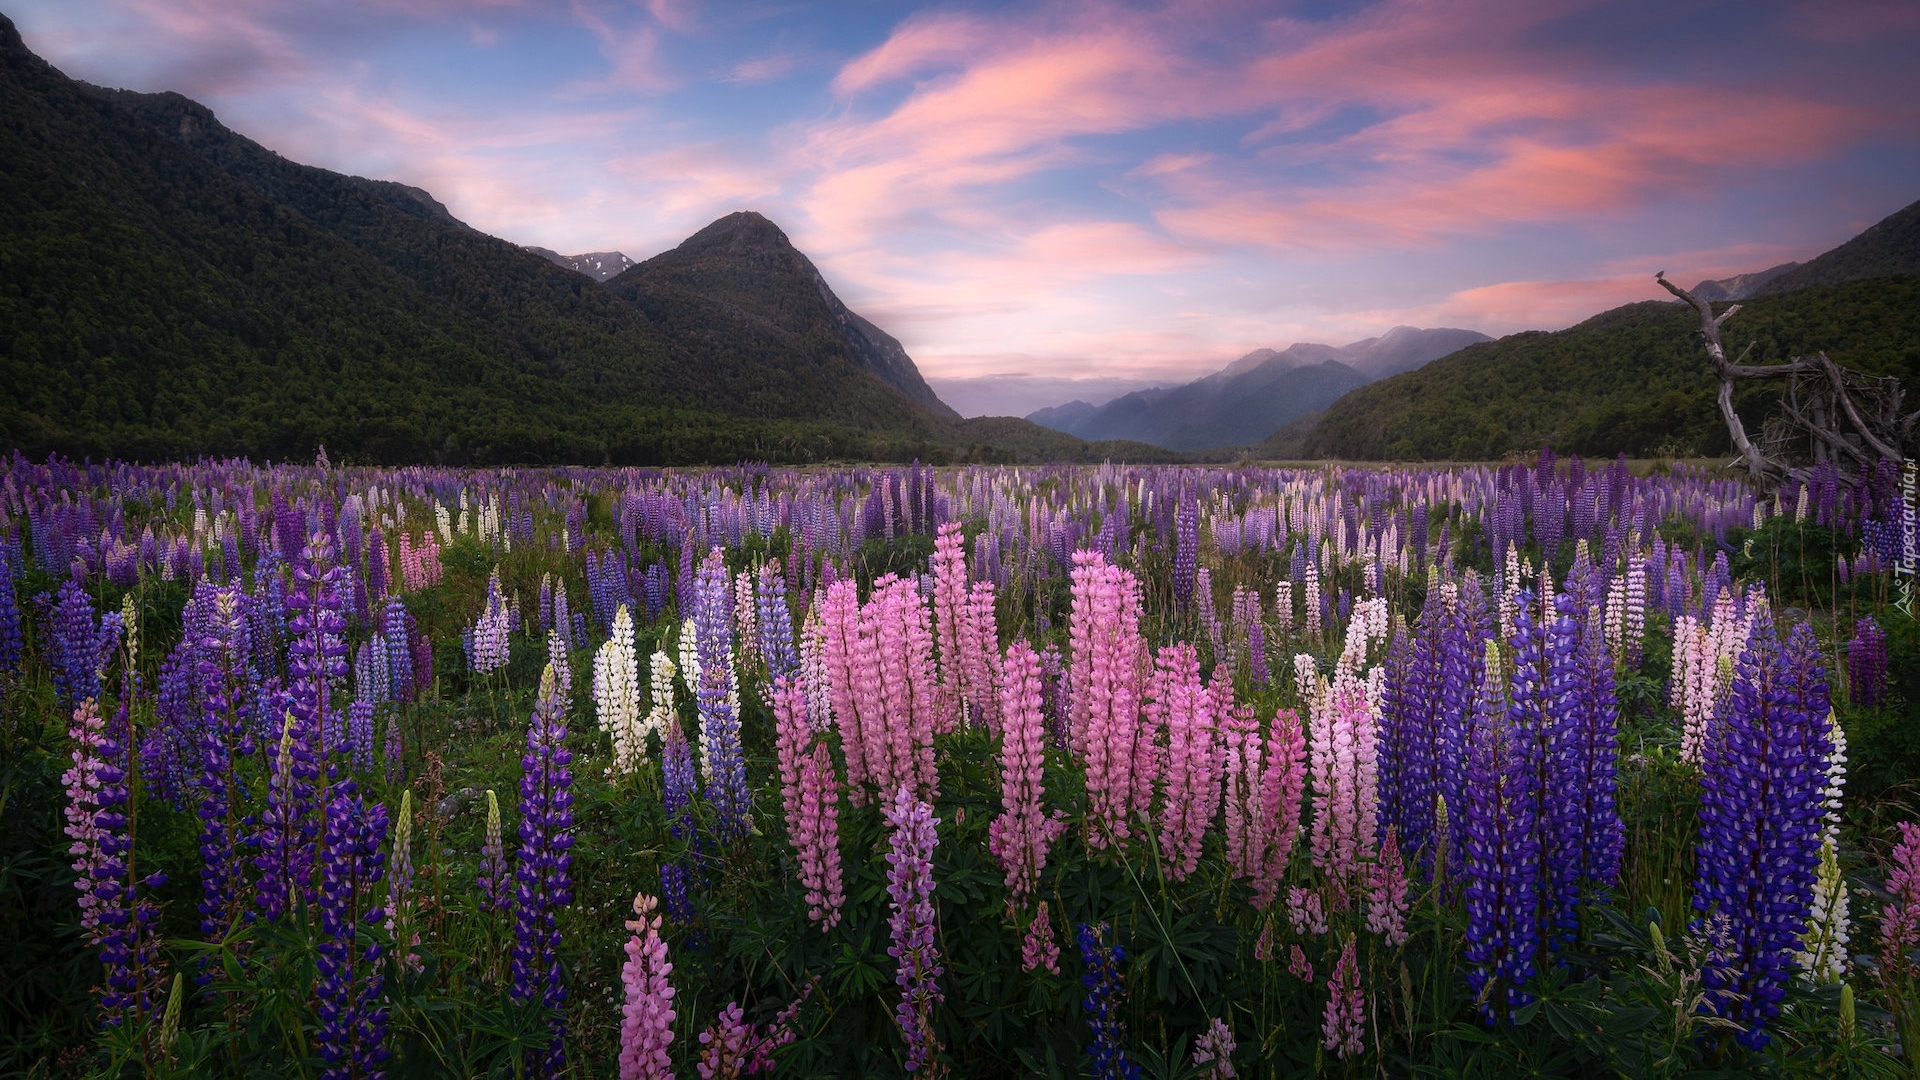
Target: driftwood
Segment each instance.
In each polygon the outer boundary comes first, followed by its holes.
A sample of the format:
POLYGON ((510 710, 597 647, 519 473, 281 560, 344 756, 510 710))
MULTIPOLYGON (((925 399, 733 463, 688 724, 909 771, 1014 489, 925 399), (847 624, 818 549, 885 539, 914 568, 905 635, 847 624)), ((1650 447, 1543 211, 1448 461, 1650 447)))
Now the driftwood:
POLYGON ((1742 467, 1758 482, 1782 480, 1794 465, 1831 461, 1847 476, 1870 468, 1880 457, 1902 462, 1920 416, 1920 411, 1902 416, 1903 390, 1897 378, 1873 376, 1840 366, 1823 352, 1777 364, 1751 365, 1744 362, 1754 346, 1750 343, 1737 359, 1728 360, 1719 328, 1742 307, 1737 302, 1716 316, 1709 303, 1666 280, 1662 271, 1655 280, 1671 294, 1692 306, 1699 316, 1704 346, 1720 384, 1717 403, 1742 467), (1750 437, 1733 404, 1735 380, 1785 379, 1780 411, 1768 419, 1758 440, 1750 437))

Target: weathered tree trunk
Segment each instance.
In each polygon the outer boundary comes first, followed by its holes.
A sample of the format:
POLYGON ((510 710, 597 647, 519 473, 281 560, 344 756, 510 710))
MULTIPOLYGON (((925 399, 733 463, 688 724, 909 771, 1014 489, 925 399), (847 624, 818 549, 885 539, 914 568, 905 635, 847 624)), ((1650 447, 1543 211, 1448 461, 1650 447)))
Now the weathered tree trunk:
POLYGON ((1849 473, 1871 466, 1878 457, 1904 461, 1902 446, 1909 440, 1920 413, 1900 416, 1902 389, 1897 379, 1873 377, 1841 367, 1823 353, 1768 365, 1744 364, 1751 343, 1737 360, 1728 360, 1720 332, 1721 325, 1742 308, 1737 302, 1716 316, 1709 303, 1666 280, 1662 271, 1655 280, 1672 295, 1688 303, 1699 316, 1704 346, 1720 384, 1716 401, 1741 464, 1755 481, 1776 481, 1788 474, 1790 448, 1804 439, 1808 456, 1816 463, 1831 460, 1849 473), (1788 379, 1780 410, 1784 425, 1769 421, 1766 437, 1758 442, 1750 438, 1733 404, 1736 379, 1788 379), (1865 395, 1872 407, 1864 417, 1854 395, 1865 395))

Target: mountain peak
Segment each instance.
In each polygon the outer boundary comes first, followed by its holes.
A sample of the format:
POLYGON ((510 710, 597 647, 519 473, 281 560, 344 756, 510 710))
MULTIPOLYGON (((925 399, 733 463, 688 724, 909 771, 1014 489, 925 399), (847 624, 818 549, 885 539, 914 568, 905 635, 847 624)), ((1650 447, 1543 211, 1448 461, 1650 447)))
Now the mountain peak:
POLYGON ((529 245, 525 249, 560 266, 583 274, 603 283, 635 265, 633 261, 623 253, 616 251, 591 252, 577 255, 562 255, 548 248, 529 245))
POLYGON ((711 223, 674 248, 630 268, 608 284, 646 310, 659 310, 663 298, 695 293, 718 305, 714 318, 739 323, 742 333, 751 337, 779 336, 805 346, 819 361, 834 353, 943 417, 958 418, 926 383, 900 342, 845 306, 812 263, 771 220, 754 211, 736 211, 711 223))

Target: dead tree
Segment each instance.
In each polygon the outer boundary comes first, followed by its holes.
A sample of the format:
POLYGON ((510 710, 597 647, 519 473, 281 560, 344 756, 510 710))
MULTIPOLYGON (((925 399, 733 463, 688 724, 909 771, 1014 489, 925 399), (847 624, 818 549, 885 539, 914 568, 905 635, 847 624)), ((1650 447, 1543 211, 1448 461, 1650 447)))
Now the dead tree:
POLYGON ((1737 302, 1716 316, 1708 302, 1666 280, 1662 271, 1655 280, 1672 295, 1690 304, 1699 315, 1704 346, 1719 382, 1718 406, 1741 464, 1755 481, 1774 482, 1784 478, 1793 464, 1832 461, 1848 476, 1872 467, 1880 457, 1904 461, 1904 449, 1910 444, 1920 411, 1902 416, 1903 389, 1897 378, 1872 376, 1838 365, 1823 352, 1777 364, 1751 365, 1744 362, 1755 346, 1751 342, 1736 360, 1728 360, 1719 327, 1742 308, 1737 302), (1758 441, 1751 439, 1733 404, 1736 380, 1785 379, 1780 412, 1769 418, 1758 441))

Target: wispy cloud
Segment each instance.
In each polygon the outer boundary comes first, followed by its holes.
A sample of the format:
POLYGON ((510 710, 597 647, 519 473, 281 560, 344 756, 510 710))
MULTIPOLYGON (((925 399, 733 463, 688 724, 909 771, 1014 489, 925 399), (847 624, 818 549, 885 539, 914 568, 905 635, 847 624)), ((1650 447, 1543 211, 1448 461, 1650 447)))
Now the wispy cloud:
POLYGON ((686 0, 15 0, 28 42, 82 78, 202 97, 238 128, 298 160, 424 185, 475 226, 521 242, 649 256, 732 209, 761 209, 781 224, 851 304, 899 336, 930 376, 1192 377, 1258 346, 1359 339, 1398 323, 1463 325, 1492 332, 1567 325, 1615 303, 1646 299, 1652 269, 1695 281, 1809 256, 1920 194, 1920 18, 1910 0, 1782 1, 1737 10, 1642 0, 1375 0, 1309 16, 1301 8, 1207 0, 1055 0, 1008 6, 705 5, 686 0))

